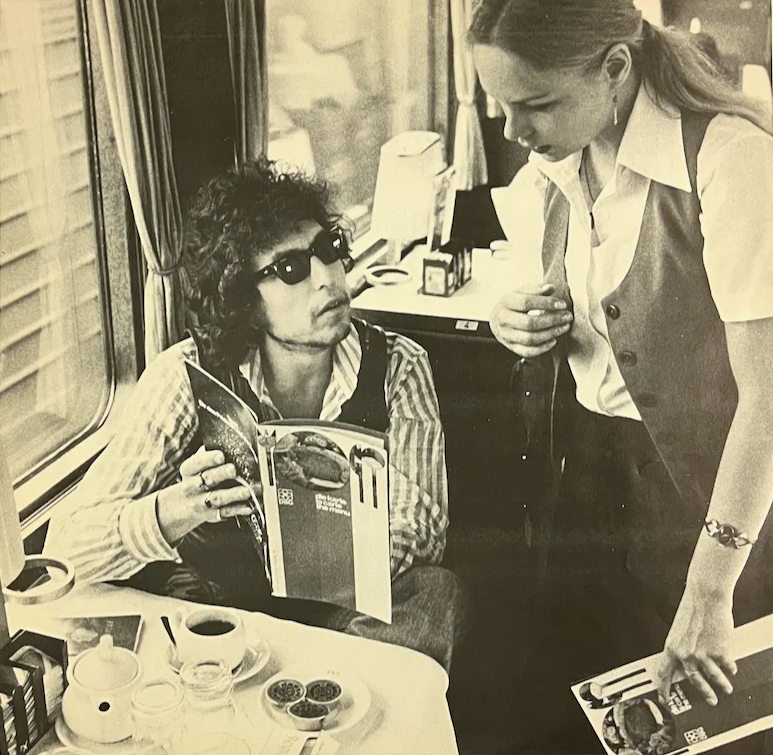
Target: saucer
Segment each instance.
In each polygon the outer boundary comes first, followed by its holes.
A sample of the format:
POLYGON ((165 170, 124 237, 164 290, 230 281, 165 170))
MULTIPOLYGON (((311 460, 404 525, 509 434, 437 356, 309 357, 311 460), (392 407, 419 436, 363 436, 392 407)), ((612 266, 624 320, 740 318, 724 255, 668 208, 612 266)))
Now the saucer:
POLYGON ((55 732, 62 745, 79 753, 92 753, 96 755, 103 753, 114 755, 139 755, 146 751, 148 747, 136 746, 131 737, 114 743, 99 743, 85 738, 75 733, 68 725, 60 713, 55 720, 54 727, 55 732))
POLYGON ((412 274, 408 271, 400 267, 392 265, 375 265, 365 271, 365 278, 372 286, 383 285, 393 285, 407 283, 413 278, 412 274))
MULTIPOLYGON (((233 670, 234 684, 239 684, 255 676, 266 666, 271 656, 270 648, 265 638, 261 637, 248 645, 244 658, 240 664, 233 670)), ((166 662, 175 673, 179 673, 182 665, 177 657, 175 648, 168 643, 165 658, 166 662)))
MULTIPOLYGON (((329 679, 336 682, 341 686, 342 694, 337 703, 323 723, 322 731, 335 735, 347 732, 362 722, 372 705, 371 692, 364 683, 356 677, 331 670, 296 668, 283 669, 265 682, 260 690, 259 697, 264 710, 273 722, 293 731, 297 730, 285 708, 276 708, 266 695, 266 691, 272 683, 281 679, 294 679, 305 685, 317 679, 329 679)), ((314 732, 308 732, 311 736, 314 732)))

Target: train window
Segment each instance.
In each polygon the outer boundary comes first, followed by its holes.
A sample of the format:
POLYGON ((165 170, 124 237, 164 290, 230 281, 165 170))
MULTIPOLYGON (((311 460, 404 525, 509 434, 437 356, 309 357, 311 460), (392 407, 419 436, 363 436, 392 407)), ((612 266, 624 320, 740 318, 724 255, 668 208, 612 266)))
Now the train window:
POLYGON ((0 435, 10 472, 18 487, 89 435, 101 423, 114 391, 110 324, 105 284, 105 263, 93 117, 93 104, 79 0, 12 0, 4 2, 0 36, 0 225, 0 435))
POLYGON ((381 144, 405 129, 433 129, 434 64, 430 30, 434 3, 430 0, 345 0, 336 3, 332 13, 330 4, 303 0, 267 0, 267 26, 269 113, 269 157, 305 166, 328 181, 335 204, 358 224, 355 234, 368 228, 381 144))

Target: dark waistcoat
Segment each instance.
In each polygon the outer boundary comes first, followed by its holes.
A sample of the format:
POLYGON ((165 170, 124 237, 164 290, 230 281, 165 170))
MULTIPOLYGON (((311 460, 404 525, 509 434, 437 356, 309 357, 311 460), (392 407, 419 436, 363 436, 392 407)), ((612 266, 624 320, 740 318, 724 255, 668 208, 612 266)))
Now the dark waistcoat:
MULTIPOLYGON (((208 583, 208 588, 214 593, 210 599, 229 605, 250 610, 260 609, 271 591, 264 574, 263 566, 251 533, 246 525, 240 527, 234 519, 216 524, 203 524, 187 535, 177 549, 185 565, 193 568, 200 578, 208 583)), ((381 432, 388 430, 388 414, 385 395, 388 358, 386 337, 383 332, 364 322, 353 319, 363 352, 356 389, 353 394, 344 404, 337 421, 364 427, 381 432)), ((224 381, 254 410, 261 421, 268 419, 266 411, 247 381, 237 370, 224 381)), ((202 367, 207 368, 206 359, 195 334, 192 334, 197 344, 202 367)), ((200 438, 196 438, 191 445, 191 453, 201 444, 200 438)))
MULTIPOLYGON (((737 389, 730 367, 723 324, 713 301, 703 261, 703 239, 699 222, 700 204, 697 192, 697 156, 712 115, 682 113, 682 125, 685 153, 692 189, 690 193, 653 181, 650 185, 641 230, 632 265, 619 287, 602 300, 614 356, 636 407, 673 480, 684 504, 704 512, 710 497, 724 445, 737 404, 737 389)), ((546 228, 542 252, 546 279, 572 308, 565 267, 570 203, 552 182, 547 189, 545 211, 546 228)), ((571 331, 557 349, 557 356, 572 348, 571 331)), ((554 359, 554 369, 569 371, 565 359, 554 359)), ((553 426, 560 427, 561 418, 554 402, 553 426)), ((557 383, 573 383, 555 376, 557 383)))

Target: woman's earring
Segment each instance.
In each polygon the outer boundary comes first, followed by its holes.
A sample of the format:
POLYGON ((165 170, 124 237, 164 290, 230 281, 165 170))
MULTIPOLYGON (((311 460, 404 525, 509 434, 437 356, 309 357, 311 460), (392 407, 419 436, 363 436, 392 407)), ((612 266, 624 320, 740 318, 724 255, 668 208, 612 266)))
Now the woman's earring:
POLYGON ((618 97, 616 93, 613 97, 613 120, 614 126, 617 126, 619 122, 618 105, 618 97))

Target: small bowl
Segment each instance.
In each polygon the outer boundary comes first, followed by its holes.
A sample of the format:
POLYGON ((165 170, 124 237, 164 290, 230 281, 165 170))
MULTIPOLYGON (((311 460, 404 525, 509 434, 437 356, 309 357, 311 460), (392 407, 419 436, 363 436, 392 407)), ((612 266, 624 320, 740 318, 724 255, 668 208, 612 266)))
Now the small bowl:
POLYGON ((294 679, 281 679, 272 683, 266 690, 266 695, 272 705, 277 708, 282 709, 286 706, 303 700, 305 696, 305 686, 300 682, 294 679))
POLYGON ((320 731, 323 727, 323 723, 329 712, 328 706, 306 700, 302 700, 291 705, 286 709, 297 730, 304 731, 320 731))
POLYGON ((311 682, 306 685, 306 700, 310 702, 322 704, 332 709, 340 700, 342 693, 342 688, 337 682, 327 679, 318 679, 311 682))

